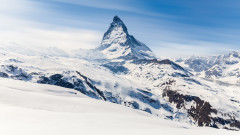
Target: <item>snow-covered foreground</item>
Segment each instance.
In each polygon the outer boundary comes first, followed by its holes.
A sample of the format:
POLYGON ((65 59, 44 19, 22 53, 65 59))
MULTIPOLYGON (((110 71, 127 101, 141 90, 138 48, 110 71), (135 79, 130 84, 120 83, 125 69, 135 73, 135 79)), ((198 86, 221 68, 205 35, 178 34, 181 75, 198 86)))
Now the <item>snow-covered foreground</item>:
POLYGON ((136 110, 119 105, 90 98, 74 90, 55 86, 39 84, 14 80, 0 78, 0 133, 3 135, 77 135, 82 134, 86 135, 90 134, 94 135, 98 134, 111 135, 151 135, 155 134, 157 135, 162 134, 166 135, 179 134, 187 135, 198 134, 200 135, 205 134, 213 135, 240 134, 240 132, 202 127, 191 126, 159 118, 142 111, 136 110))

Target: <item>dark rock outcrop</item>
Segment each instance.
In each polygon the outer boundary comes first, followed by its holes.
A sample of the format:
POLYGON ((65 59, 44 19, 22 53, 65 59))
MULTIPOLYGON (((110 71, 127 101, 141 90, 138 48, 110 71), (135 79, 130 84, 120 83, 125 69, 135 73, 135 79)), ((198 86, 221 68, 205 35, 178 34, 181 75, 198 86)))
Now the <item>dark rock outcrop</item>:
POLYGON ((217 128, 219 128, 218 125, 225 126, 224 128, 229 129, 240 129, 240 121, 239 121, 234 118, 224 119, 225 118, 216 117, 212 117, 211 114, 216 114, 219 112, 211 106, 210 103, 203 100, 196 96, 187 95, 181 94, 176 91, 170 89, 170 86, 166 86, 166 87, 163 92, 162 96, 164 97, 168 97, 168 101, 171 103, 172 103, 176 104, 176 108, 180 109, 184 109, 187 110, 188 115, 192 117, 199 127, 200 126, 207 126, 217 128), (195 104, 196 105, 191 105, 191 108, 186 108, 186 103, 190 103, 191 102, 195 104), (225 125, 230 125, 231 128, 229 128, 225 125))

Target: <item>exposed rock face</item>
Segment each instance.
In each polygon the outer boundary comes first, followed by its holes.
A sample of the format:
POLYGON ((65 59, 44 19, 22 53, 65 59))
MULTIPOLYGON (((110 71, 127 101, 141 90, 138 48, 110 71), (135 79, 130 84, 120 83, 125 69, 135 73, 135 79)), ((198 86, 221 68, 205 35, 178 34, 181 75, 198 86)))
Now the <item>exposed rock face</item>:
POLYGON ((23 69, 17 67, 12 65, 2 65, 1 67, 5 69, 6 72, 2 72, 0 73, 0 77, 9 78, 9 77, 14 79, 21 80, 29 80, 31 79, 31 75, 26 73, 23 69))
POLYGON ((193 106, 190 107, 192 108, 188 108, 188 112, 191 117, 197 122, 199 126, 212 126, 211 123, 211 119, 210 117, 211 113, 217 113, 217 110, 211 108, 213 107, 209 104, 209 103, 202 100, 198 97, 189 95, 184 95, 172 90, 171 91, 169 87, 165 87, 167 88, 165 89, 162 96, 164 97, 168 97, 169 102, 174 103, 175 103, 177 108, 180 109, 182 108, 187 109, 185 106, 185 103, 188 102, 193 102, 197 105, 193 106))
POLYGON ((108 59, 127 59, 125 60, 134 59, 148 59, 155 58, 155 57, 151 50, 144 44, 135 39, 132 35, 129 35, 126 25, 123 22, 118 16, 116 16, 113 18, 113 22, 111 23, 109 28, 105 34, 104 34, 101 45, 96 49, 102 52, 108 59))
MULTIPOLYGON (((213 117, 212 114, 218 115, 217 114, 221 112, 219 112, 210 105, 210 103, 203 100, 196 96, 186 95, 181 94, 176 91, 172 90, 171 90, 170 86, 166 86, 165 90, 163 92, 162 96, 164 97, 168 97, 168 101, 171 103, 174 103, 178 109, 183 109, 187 110, 187 112, 194 120, 197 124, 199 126, 207 126, 217 128, 220 126, 226 129, 229 129, 236 130, 240 128, 240 121, 239 121, 232 117, 227 118, 229 119, 218 117, 213 117), (191 107, 189 108, 185 105, 188 103, 192 104, 191 105, 191 107)), ((173 82, 169 82, 170 85, 173 82)))
POLYGON ((97 88, 92 84, 91 85, 90 79, 80 73, 81 72, 76 71, 76 72, 79 76, 83 77, 86 83, 90 88, 94 90, 98 93, 100 97, 106 101, 106 99, 102 91, 97 88))

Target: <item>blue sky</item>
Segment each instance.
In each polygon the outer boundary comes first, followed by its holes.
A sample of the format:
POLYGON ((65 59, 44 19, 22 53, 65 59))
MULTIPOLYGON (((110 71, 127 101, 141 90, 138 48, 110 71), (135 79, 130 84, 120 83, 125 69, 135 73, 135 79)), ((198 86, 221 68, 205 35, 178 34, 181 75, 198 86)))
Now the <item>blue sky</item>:
POLYGON ((36 45, 50 47, 57 47, 64 50, 72 50, 80 48, 93 48, 99 45, 103 34, 107 29, 114 15, 118 15, 123 20, 127 26, 130 34, 134 35, 137 39, 146 44, 155 52, 157 56, 164 57, 183 57, 193 55, 211 55, 223 53, 234 50, 240 50, 240 39, 238 35, 240 35, 240 0, 203 0, 199 1, 193 0, 106 0, 0 0, 2 4, 0 6, 0 19, 3 20, 0 24, 1 36, 0 42, 13 42, 32 46, 36 45))

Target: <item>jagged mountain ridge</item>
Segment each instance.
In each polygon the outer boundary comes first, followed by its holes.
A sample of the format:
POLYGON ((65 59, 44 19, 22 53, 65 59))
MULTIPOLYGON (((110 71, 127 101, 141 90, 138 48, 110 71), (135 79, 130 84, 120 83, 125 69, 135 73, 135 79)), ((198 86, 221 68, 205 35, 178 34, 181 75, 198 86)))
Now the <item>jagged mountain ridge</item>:
POLYGON ((236 51, 235 51, 228 53, 229 54, 215 56, 203 57, 189 57, 191 58, 180 60, 182 61, 177 60, 176 62, 181 65, 185 67, 190 71, 194 73, 198 76, 204 78, 216 81, 218 81, 223 84, 230 85, 230 84, 237 85, 240 81, 240 68, 239 70, 240 62, 240 52, 236 51))

